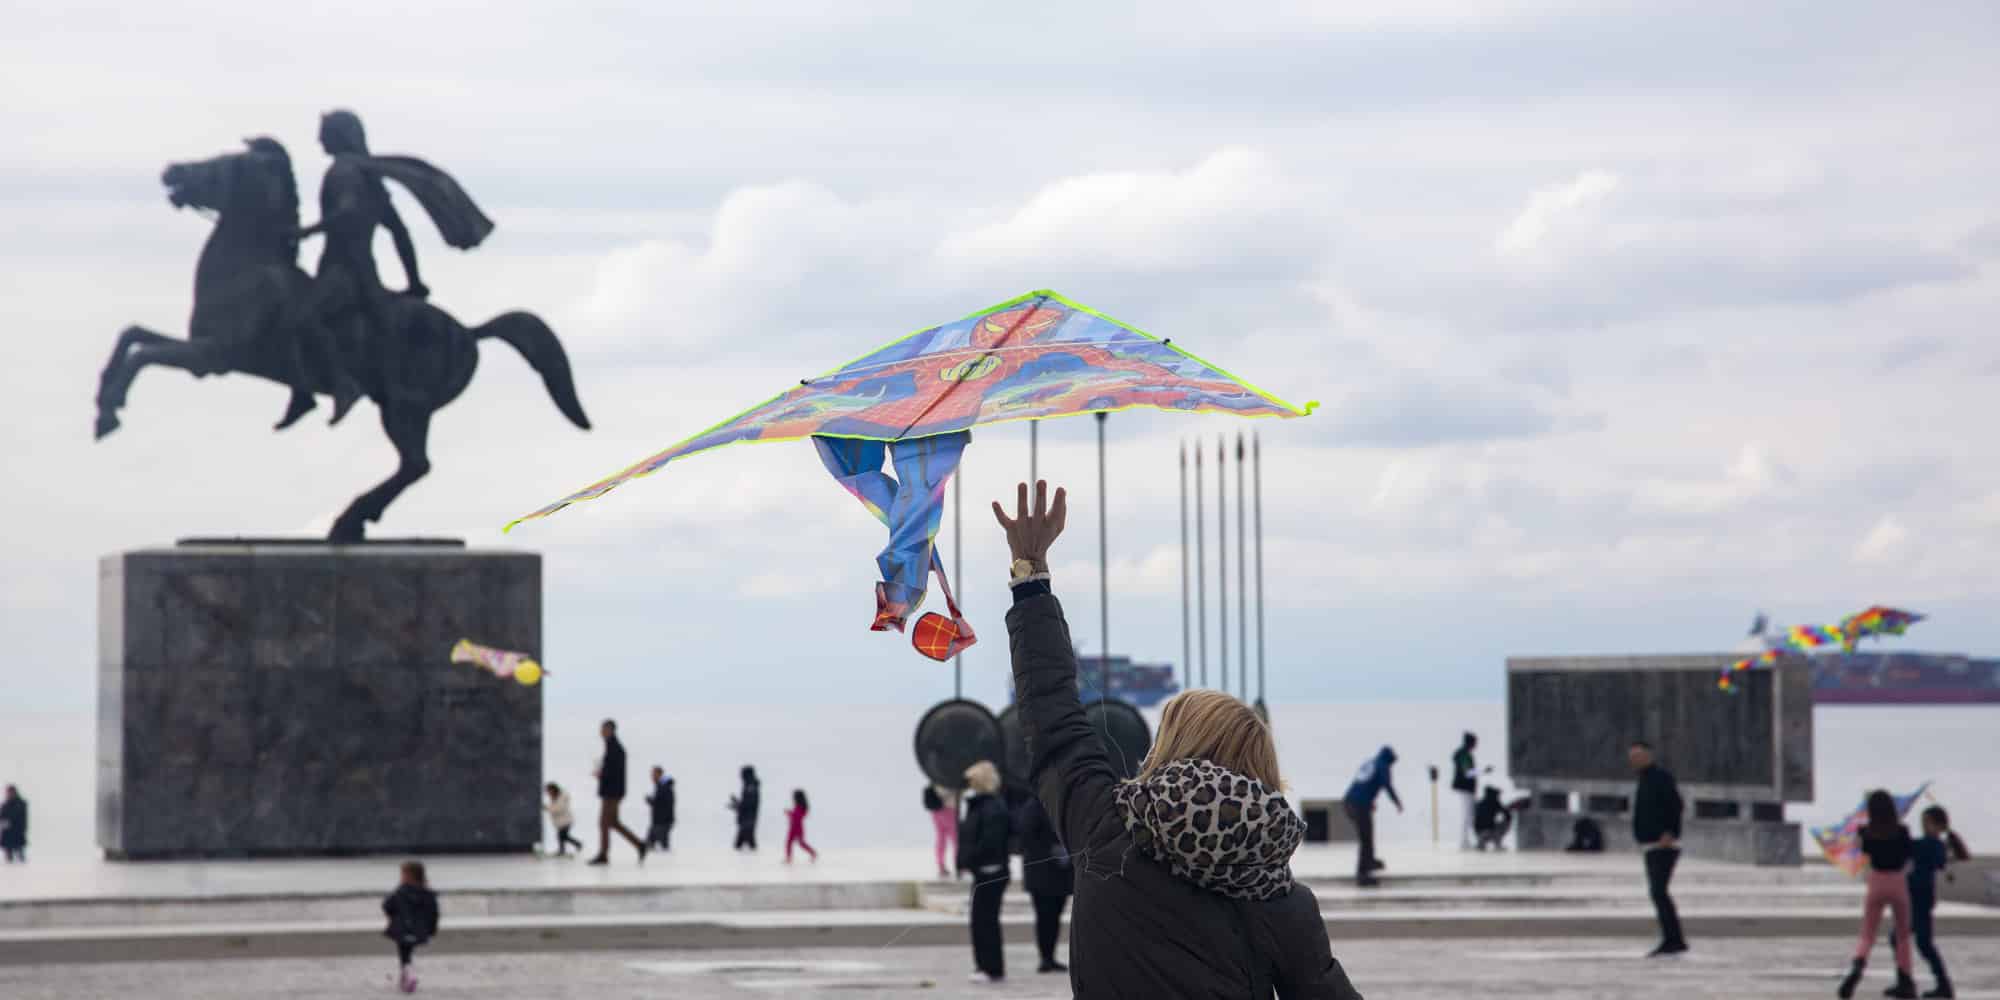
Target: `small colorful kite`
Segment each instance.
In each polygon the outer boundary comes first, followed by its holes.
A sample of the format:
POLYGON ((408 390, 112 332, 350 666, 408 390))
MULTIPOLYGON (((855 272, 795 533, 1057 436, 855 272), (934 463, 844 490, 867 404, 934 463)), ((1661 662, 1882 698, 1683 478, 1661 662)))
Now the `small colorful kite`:
POLYGON ((1888 635, 1903 635, 1909 626, 1925 619, 1923 615, 1878 605, 1843 618, 1838 626, 1800 626, 1771 630, 1766 615, 1759 613, 1749 634, 1767 647, 1757 655, 1737 660, 1724 669, 1717 683, 1718 689, 1732 693, 1738 687, 1733 675, 1760 665, 1771 666, 1789 652, 1811 655, 1837 648, 1843 653, 1852 653, 1860 639, 1888 635))
POLYGON ((1923 614, 1877 605, 1846 617, 1840 622, 1839 631, 1843 634, 1845 650, 1852 652, 1859 639, 1889 635, 1898 636, 1904 635, 1908 627, 1925 619, 1923 614))
MULTIPOLYGON (((1868 862, 1861 850, 1860 831, 1868 822, 1865 798, 1862 805, 1838 823, 1810 828, 1810 833, 1828 860, 1851 876, 1859 876, 1868 862)), ((1894 796, 1899 817, 1906 815, 1916 802, 1926 794, 1931 782, 1926 782, 1908 796, 1894 796)))
POLYGON ((923 655, 943 661, 977 640, 953 600, 935 545, 946 488, 976 425, 1146 408, 1259 417, 1305 417, 1317 404, 1296 407, 1179 348, 1049 291, 1035 291, 948 324, 927 328, 784 392, 716 426, 509 524, 547 516, 573 503, 596 498, 684 456, 742 442, 812 439, 827 470, 888 528, 889 542, 876 559, 880 572, 872 630, 904 630, 906 618, 921 605, 931 575, 939 579, 949 617, 931 612, 920 619, 912 642, 923 655))
POLYGON ((450 661, 482 667, 500 678, 511 678, 525 686, 534 686, 547 674, 535 659, 527 654, 484 646, 462 638, 450 650, 450 661))

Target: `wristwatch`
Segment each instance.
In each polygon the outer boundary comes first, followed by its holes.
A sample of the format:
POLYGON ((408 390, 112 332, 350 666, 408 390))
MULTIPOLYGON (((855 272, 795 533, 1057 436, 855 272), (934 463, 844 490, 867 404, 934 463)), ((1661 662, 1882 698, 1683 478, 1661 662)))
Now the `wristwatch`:
POLYGON ((1035 562, 1025 559, 1015 559, 1012 563, 1010 569, 1010 587, 1037 580, 1049 580, 1050 574, 1044 569, 1038 569, 1035 562))

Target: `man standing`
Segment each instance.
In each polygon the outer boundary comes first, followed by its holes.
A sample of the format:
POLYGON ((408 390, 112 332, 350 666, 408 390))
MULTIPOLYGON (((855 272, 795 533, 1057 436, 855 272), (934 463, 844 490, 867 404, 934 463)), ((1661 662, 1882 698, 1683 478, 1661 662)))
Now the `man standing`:
POLYGON ((646 840, 648 847, 657 847, 662 850, 670 850, 670 833, 675 821, 675 792, 673 779, 665 774, 663 768, 654 765, 651 772, 653 791, 647 798, 651 813, 649 828, 646 840))
POLYGON ((1359 842, 1356 877, 1356 885, 1366 888, 1379 885, 1374 873, 1386 866, 1375 856, 1373 813, 1377 796, 1386 791, 1399 813, 1404 810, 1391 779, 1391 767, 1398 758, 1391 747, 1384 745, 1376 755, 1364 761, 1345 795, 1344 808, 1355 828, 1359 842))
POLYGON ((20 795, 16 786, 10 784, 5 787, 4 800, 0 800, 0 850, 7 863, 26 861, 28 815, 26 802, 20 795))
POLYGON ((615 721, 606 719, 600 727, 605 749, 598 776, 598 793, 600 800, 600 852, 588 863, 592 865, 607 865, 611 831, 615 830, 634 846, 643 865, 648 849, 647 845, 623 825, 619 817, 619 809, 626 792, 626 752, 617 737, 615 721))
POLYGON ((1463 734, 1462 744, 1452 756, 1453 769, 1452 788, 1460 801, 1462 814, 1461 850, 1470 849, 1476 847, 1475 813, 1477 786, 1476 764, 1473 752, 1477 744, 1476 734, 1468 731, 1463 734))
POLYGON ((1656 763, 1653 748, 1645 741, 1634 741, 1629 748, 1628 761, 1638 777, 1633 807, 1633 837, 1644 854, 1649 891, 1662 932, 1662 942, 1648 957, 1676 956, 1689 950, 1682 932, 1675 904, 1669 893, 1669 883, 1680 856, 1679 841, 1684 805, 1672 775, 1656 763))

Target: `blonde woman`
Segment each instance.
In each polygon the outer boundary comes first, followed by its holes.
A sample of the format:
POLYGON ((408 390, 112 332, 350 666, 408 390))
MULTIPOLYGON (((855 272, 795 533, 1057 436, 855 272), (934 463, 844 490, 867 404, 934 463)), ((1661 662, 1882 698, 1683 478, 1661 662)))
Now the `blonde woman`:
POLYGON ((1288 862, 1303 837, 1304 824, 1285 799, 1275 748, 1268 728, 1249 706, 1218 690, 1189 691, 1167 702, 1154 744, 1136 779, 1120 782, 1098 734, 1086 720, 1078 697, 1076 657, 1063 612, 1050 587, 1048 553, 1066 520, 1066 492, 1036 483, 1033 508, 1023 482, 1013 518, 996 502, 993 510, 1009 541, 1015 603, 1007 616, 1017 700, 1031 752, 1032 785, 1074 861, 1076 886, 1071 928, 1071 981, 1077 998, 1244 997, 1323 1000, 1360 1000, 1331 950, 1317 902, 1309 888, 1293 880, 1288 862))
POLYGON ((971 793, 959 827, 957 867, 973 877, 970 928, 976 970, 971 976, 973 982, 999 983, 1005 979, 1005 967, 999 915, 1006 888, 1010 880, 1009 845, 1012 818, 1000 796, 1001 778, 992 762, 981 760, 963 772, 971 793))

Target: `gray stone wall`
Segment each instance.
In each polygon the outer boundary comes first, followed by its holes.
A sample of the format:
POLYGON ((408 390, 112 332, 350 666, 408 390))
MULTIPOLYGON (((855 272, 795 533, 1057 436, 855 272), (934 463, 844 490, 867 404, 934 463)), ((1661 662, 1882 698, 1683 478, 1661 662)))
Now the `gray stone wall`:
MULTIPOLYGON (((1686 858, 1772 866, 1796 866, 1802 863, 1801 826, 1794 822, 1766 822, 1739 820, 1706 820, 1684 819, 1682 842, 1686 858)), ((1561 850, 1570 842, 1575 821, 1587 814, 1602 828, 1607 852, 1638 854, 1638 848, 1632 835, 1630 815, 1585 813, 1545 810, 1525 810, 1517 815, 1516 842, 1519 850, 1561 850)))
POLYGON ((1796 660, 1739 675, 1739 691, 1726 694, 1715 687, 1720 670, 1737 656, 1720 654, 1513 658, 1508 659, 1509 775, 1517 785, 1613 795, 1629 793, 1631 780, 1625 750, 1635 738, 1653 743, 1661 763, 1679 780, 1684 797, 1731 801, 1803 802, 1813 800, 1813 719, 1809 669, 1796 660))
POLYGON ((540 556, 433 546, 203 544, 109 555, 100 564, 98 843, 113 858, 529 850, 540 838, 542 691, 447 659, 458 638, 541 655, 540 556))

